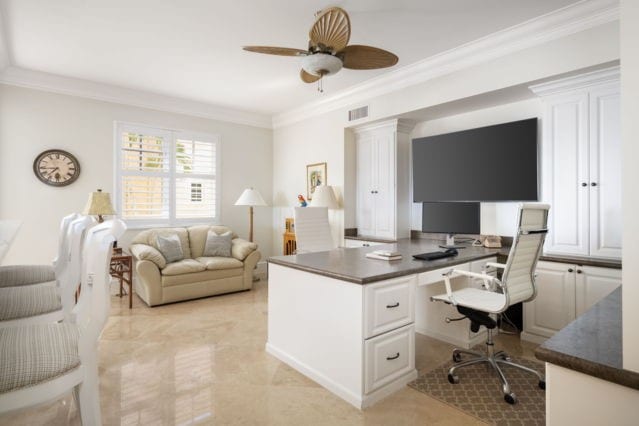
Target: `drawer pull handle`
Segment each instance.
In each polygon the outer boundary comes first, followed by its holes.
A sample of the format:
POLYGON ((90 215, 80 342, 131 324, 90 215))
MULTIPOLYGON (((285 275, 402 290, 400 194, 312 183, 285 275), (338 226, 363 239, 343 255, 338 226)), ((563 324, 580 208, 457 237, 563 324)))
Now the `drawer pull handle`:
POLYGON ((386 308, 389 309, 395 308, 399 307, 400 303, 399 302, 395 302, 397 303, 390 305, 386 305, 386 308))
POLYGON ((386 357, 386 360, 394 360, 400 357, 400 353, 398 351, 395 356, 386 357))

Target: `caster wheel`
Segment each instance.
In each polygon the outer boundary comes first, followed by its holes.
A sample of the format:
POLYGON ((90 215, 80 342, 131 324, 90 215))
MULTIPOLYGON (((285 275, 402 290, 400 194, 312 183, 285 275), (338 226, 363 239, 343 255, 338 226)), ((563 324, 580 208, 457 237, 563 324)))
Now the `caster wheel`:
POLYGON ((455 363, 457 363, 461 362, 462 358, 461 359, 461 354, 457 353, 453 353, 452 358, 455 363))
POLYGON ((459 379, 458 376, 450 374, 448 374, 448 381, 452 384, 457 384, 459 383, 459 379))
POLYGON ((517 403, 517 399, 514 393, 509 393, 511 394, 506 394, 504 395, 504 399, 507 403, 512 405, 517 403))
POLYGON ((538 385, 540 389, 545 390, 546 388, 546 382, 542 380, 540 381, 539 381, 538 385))

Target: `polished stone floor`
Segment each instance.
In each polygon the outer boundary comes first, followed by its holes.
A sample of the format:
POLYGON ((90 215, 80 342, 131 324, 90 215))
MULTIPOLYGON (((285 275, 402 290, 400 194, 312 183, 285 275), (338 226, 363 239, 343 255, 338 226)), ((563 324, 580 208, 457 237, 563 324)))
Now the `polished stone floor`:
MULTIPOLYGON (((100 342, 100 391, 103 421, 104 425, 188 425, 193 424, 252 425, 471 425, 483 423, 452 407, 408 387, 364 411, 360 411, 266 353, 264 349, 267 331, 267 285, 263 280, 251 291, 150 308, 135 297, 133 309, 129 311, 126 299, 112 298, 112 312, 100 342)), ((0 425, 80 425, 78 413, 70 396, 42 406, 0 416, 0 425)), ((421 373, 434 368, 449 359, 452 345, 417 334, 416 343, 416 364, 421 373)), ((497 346, 515 355, 532 358, 535 346, 512 336, 499 336, 497 346)))

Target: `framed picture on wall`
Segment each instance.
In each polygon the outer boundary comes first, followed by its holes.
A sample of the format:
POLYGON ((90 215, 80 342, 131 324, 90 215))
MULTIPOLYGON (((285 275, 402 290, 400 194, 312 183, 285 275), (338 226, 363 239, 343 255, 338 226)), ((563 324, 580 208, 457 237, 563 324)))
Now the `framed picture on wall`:
POLYGON ((320 185, 326 185, 327 175, 327 163, 326 162, 322 163, 318 163, 312 164, 306 166, 307 170, 307 200, 311 200, 316 187, 320 185))

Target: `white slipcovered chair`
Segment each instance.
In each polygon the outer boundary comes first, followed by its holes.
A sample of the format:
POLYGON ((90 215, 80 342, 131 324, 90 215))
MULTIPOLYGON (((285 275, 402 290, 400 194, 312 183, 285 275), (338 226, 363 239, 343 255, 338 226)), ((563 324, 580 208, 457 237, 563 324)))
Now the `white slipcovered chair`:
POLYGON ((109 283, 109 264, 112 251, 112 242, 121 236, 126 228, 123 222, 117 219, 102 223, 89 230, 85 243, 82 269, 82 290, 78 304, 73 308, 75 321, 50 324, 36 324, 0 329, 0 412, 6 412, 54 400, 73 390, 83 425, 99 426, 101 422, 97 357, 98 340, 107 319, 110 308, 109 283))
POLYGON ((294 214, 297 253, 327 251, 336 247, 333 241, 328 216, 328 207, 295 207, 294 214))
POLYGON ((0 262, 2 261, 7 252, 21 224, 21 221, 9 220, 0 220, 0 262))
POLYGON ((80 281, 82 248, 86 230, 94 224, 95 220, 89 216, 79 216, 67 226, 64 249, 59 255, 57 265, 65 265, 59 268, 57 286, 48 285, 24 285, 8 287, 0 287, 0 328, 31 323, 56 322, 69 317, 75 301, 74 296, 80 281))
MULTIPOLYGON (((78 213, 73 213, 64 217, 61 222, 59 231, 57 257, 53 261, 52 265, 12 265, 0 266, 0 288, 46 283, 54 286, 66 267, 66 258, 60 254, 68 251, 68 228, 71 222, 80 217, 78 213)), ((7 234, 11 231, 7 225, 7 234)), ((15 227, 13 234, 18 230, 15 227)))

